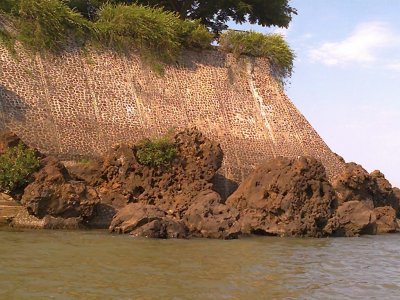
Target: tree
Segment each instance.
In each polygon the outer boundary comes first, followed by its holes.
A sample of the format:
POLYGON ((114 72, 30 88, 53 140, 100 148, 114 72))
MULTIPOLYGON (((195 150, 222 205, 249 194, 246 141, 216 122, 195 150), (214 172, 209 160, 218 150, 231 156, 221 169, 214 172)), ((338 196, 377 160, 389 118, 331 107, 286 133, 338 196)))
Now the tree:
POLYGON ((162 7, 166 10, 175 12, 183 19, 200 19, 202 23, 211 28, 213 31, 218 33, 227 28, 226 22, 230 19, 238 23, 248 22, 264 26, 271 26, 273 25, 287 28, 292 18, 292 14, 297 14, 297 10, 289 5, 289 0, 137 0, 64 0, 70 7, 74 7, 87 17, 93 17, 95 10, 99 8, 104 2, 119 3, 137 3, 145 5, 162 7))
POLYGON ((270 26, 274 25, 287 28, 292 18, 292 15, 297 13, 295 9, 289 5, 289 0, 139 0, 140 4, 161 6, 168 10, 175 11, 183 18, 200 19, 203 23, 211 28, 217 33, 227 28, 226 22, 230 19, 238 23, 248 22, 264 26, 270 26))

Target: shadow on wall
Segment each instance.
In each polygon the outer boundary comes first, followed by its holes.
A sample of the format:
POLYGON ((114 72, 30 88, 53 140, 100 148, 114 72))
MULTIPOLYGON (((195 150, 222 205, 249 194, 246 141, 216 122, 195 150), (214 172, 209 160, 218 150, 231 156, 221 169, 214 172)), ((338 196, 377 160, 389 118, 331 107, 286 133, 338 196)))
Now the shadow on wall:
POLYGON ((221 174, 217 173, 218 174, 215 174, 212 180, 213 186, 213 190, 220 194, 223 201, 224 201, 237 189, 239 185, 237 182, 227 178, 221 174))
POLYGON ((222 68, 220 67, 226 68, 226 58, 227 58, 226 54, 216 49, 211 50, 204 50, 202 51, 188 50, 181 56, 177 62, 177 64, 179 67, 187 69, 191 71, 195 71, 199 64, 212 67, 217 67, 222 68))
POLYGON ((30 109, 29 105, 20 97, 15 93, 9 90, 1 84, 0 87, 0 128, 4 128, 9 127, 17 123, 25 123, 27 113, 30 109))

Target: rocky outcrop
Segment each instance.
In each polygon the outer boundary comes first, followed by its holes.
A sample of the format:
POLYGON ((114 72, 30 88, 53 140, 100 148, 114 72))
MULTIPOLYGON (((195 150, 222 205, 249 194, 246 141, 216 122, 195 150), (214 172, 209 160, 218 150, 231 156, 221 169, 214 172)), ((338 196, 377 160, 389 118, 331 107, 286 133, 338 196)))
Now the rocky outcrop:
POLYGON ((165 211, 173 211, 176 218, 181 218, 195 196, 202 191, 210 189, 212 185, 211 181, 217 170, 221 167, 223 155, 220 146, 206 138, 198 130, 190 129, 176 134, 172 141, 177 149, 177 155, 170 165, 154 167, 143 165, 138 162, 135 153, 135 148, 127 145, 119 145, 112 149, 105 157, 98 183, 94 184, 97 189, 102 202, 120 209, 130 202, 139 202, 154 205, 165 211))
POLYGON ((400 196, 397 188, 393 188, 380 171, 375 171, 370 174, 358 164, 350 163, 346 165, 345 171, 334 179, 332 184, 336 192, 340 206, 333 217, 329 222, 326 228, 327 234, 338 236, 354 236, 364 234, 390 233, 398 231, 398 226, 396 218, 399 214, 399 210, 400 196))
POLYGON ((347 201, 373 201, 374 207, 391 206, 396 210, 399 208, 399 200, 392 188, 391 184, 386 180, 383 174, 379 171, 375 171, 370 174, 364 169, 361 166, 354 163, 346 164, 345 171, 334 178, 332 184, 338 196, 338 200, 340 204, 347 201))
POLYGON ((331 218, 325 228, 325 232, 333 236, 348 236, 346 237, 357 236, 363 234, 376 234, 377 231, 376 216, 373 210, 373 206, 371 202, 369 204, 365 202, 359 201, 348 201, 339 206, 333 218, 331 218))
POLYGON ((193 199, 193 202, 185 213, 183 220, 186 225, 193 236, 212 238, 216 238, 231 239, 236 238, 241 234, 239 222, 239 211, 232 207, 226 205, 222 203, 220 195, 213 191, 209 190, 201 193, 193 199))
POLYGON ((335 194, 326 176, 325 170, 321 163, 315 159, 307 157, 301 157, 297 159, 291 159, 280 157, 265 162, 254 171, 239 187, 237 191, 228 198, 227 203, 241 212, 240 226, 244 232, 270 235, 289 236, 324 236, 324 228, 337 206, 335 194))
POLYGON ((25 188, 21 203, 25 206, 28 213, 39 219, 49 218, 48 223, 56 224, 47 226, 59 228, 64 226, 58 223, 66 222, 66 227, 70 228, 72 223, 84 225, 90 222, 91 218, 95 216, 95 208, 99 201, 96 190, 81 181, 74 180, 63 165, 56 159, 52 157, 48 157, 41 160, 41 169, 33 175, 34 181, 25 188))
POLYGON ((378 207, 374 209, 374 212, 376 216, 376 220, 377 232, 378 234, 389 233, 394 233, 398 231, 399 227, 396 216, 396 212, 393 208, 389 206, 384 206, 386 207, 378 207))
MULTIPOLYGON (((138 159, 138 146, 117 145, 101 158, 62 163, 53 157, 41 157, 41 167, 33 176, 33 181, 24 189, 21 201, 23 207, 12 220, 12 226, 21 227, 63 229, 90 228, 108 228, 111 232, 129 234, 133 236, 160 238, 180 238, 197 237, 231 239, 248 234, 264 235, 321 237, 326 236, 355 236, 363 234, 389 233, 399 231, 398 221, 400 201, 400 190, 392 187, 381 172, 375 171, 369 174, 360 166, 353 163, 347 164, 344 172, 336 177, 331 184, 320 161, 310 157, 300 157, 293 159, 279 157, 265 162, 252 173, 226 201, 213 189, 213 180, 222 163, 223 154, 219 145, 209 140, 195 129, 188 129, 171 136, 170 141, 176 150, 176 154, 170 162, 156 166, 141 164, 138 159)), ((18 144, 19 140, 14 135, 4 135, 3 144, 7 147, 18 144)))

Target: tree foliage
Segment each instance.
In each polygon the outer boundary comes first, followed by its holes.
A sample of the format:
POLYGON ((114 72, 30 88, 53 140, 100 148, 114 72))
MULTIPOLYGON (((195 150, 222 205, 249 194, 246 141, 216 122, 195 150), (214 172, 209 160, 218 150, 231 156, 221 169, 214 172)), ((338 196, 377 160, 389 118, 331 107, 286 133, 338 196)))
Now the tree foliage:
POLYGON ((137 3, 149 6, 161 7, 166 10, 175 12, 183 19, 199 19, 205 25, 211 28, 215 32, 220 32, 227 28, 226 22, 231 19, 239 24, 248 21, 253 24, 265 26, 271 26, 288 27, 294 13, 295 15, 297 10, 289 5, 289 0, 64 0, 72 7, 78 10, 88 17, 93 19, 96 10, 100 8, 102 4, 107 3, 137 3))

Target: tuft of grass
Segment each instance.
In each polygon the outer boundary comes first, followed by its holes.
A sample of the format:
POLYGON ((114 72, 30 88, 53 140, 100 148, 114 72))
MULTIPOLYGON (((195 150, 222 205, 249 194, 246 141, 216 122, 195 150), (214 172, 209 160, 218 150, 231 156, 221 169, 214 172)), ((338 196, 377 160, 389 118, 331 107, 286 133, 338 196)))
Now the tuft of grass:
POLYGON ((174 158, 176 157, 177 153, 176 145, 172 142, 166 137, 154 139, 147 139, 141 142, 135 146, 136 154, 137 159, 140 164, 149 166, 153 167, 160 166, 165 166, 171 163, 174 158))
POLYGON ((5 153, 0 156, 0 190, 6 192, 11 192, 18 188, 22 187, 28 183, 29 183, 30 176, 33 172, 37 170, 40 164, 38 157, 36 155, 34 150, 28 148, 21 143, 20 142, 18 146, 7 149, 5 153))
POLYGON ((58 52, 72 46, 79 46, 84 43, 86 36, 92 32, 93 28, 90 23, 80 14, 72 10, 58 0, 19 0, 18 10, 15 15, 17 32, 16 39, 22 43, 25 47, 38 52, 49 50, 53 52, 58 52))
POLYGON ((294 51, 289 46, 283 37, 278 34, 264 34, 252 31, 247 32, 228 30, 221 35, 219 44, 221 50, 229 53, 233 53, 238 56, 241 55, 247 55, 257 57, 267 57, 272 67, 273 75, 282 83, 284 83, 285 79, 290 78, 293 71, 293 65, 295 57, 294 51))

